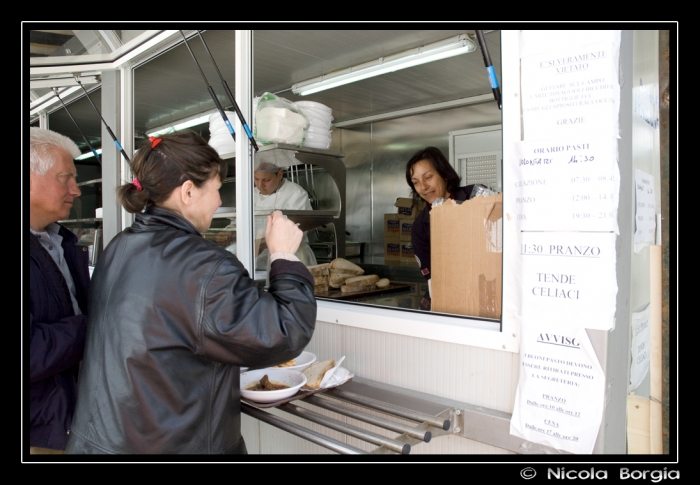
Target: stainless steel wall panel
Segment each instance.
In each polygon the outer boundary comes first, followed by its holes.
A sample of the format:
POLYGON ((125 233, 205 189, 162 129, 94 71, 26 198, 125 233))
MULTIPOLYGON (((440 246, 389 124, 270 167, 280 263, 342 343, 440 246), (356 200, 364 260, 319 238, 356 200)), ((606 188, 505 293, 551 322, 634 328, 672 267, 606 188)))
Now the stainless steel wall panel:
POLYGON ((377 262, 378 257, 383 260, 383 214, 396 212, 395 201, 397 197, 409 197, 410 191, 405 179, 405 164, 416 151, 427 146, 436 146, 449 158, 449 131, 482 127, 501 123, 501 112, 494 102, 449 109, 401 118, 377 122, 357 127, 334 130, 332 148, 345 154, 344 162, 347 170, 346 210, 346 228, 351 233, 350 240, 365 242, 365 256, 372 257, 366 262, 377 262), (368 216, 372 227, 367 226, 368 216))
MULTIPOLYGON (((343 160, 346 167, 346 229, 350 234, 347 239, 352 241, 367 242, 372 241, 372 225, 371 220, 373 195, 372 190, 372 158, 370 124, 351 129, 333 130, 333 145, 339 146, 338 150, 346 154, 343 160)), ((368 248, 366 243, 366 253, 368 248)))

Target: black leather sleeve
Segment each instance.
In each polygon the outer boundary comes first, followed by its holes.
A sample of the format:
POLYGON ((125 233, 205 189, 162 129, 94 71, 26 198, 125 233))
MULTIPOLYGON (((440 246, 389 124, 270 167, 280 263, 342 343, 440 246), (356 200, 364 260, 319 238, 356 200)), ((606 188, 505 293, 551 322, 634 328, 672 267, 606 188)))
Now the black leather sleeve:
POLYGON ((279 364, 298 356, 311 339, 315 327, 317 306, 313 290, 313 282, 306 267, 301 262, 275 261, 271 270, 270 285, 267 291, 260 289, 239 264, 233 264, 229 258, 215 272, 207 284, 204 298, 200 350, 207 358, 224 363, 250 367, 262 367, 279 364))

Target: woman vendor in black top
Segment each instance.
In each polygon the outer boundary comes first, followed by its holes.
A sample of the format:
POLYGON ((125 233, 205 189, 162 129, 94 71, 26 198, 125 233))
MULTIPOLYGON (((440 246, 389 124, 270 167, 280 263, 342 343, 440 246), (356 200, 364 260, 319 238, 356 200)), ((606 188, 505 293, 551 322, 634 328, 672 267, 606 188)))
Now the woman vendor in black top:
POLYGON ((431 269, 430 246, 430 221, 429 217, 433 202, 439 198, 463 201, 470 199, 475 185, 460 186, 460 177, 440 150, 434 147, 427 147, 420 150, 406 163, 406 179, 411 191, 411 195, 416 201, 422 198, 427 204, 413 223, 411 240, 417 262, 424 277, 428 280, 429 290, 425 294, 420 306, 425 310, 430 310, 430 289, 431 269))

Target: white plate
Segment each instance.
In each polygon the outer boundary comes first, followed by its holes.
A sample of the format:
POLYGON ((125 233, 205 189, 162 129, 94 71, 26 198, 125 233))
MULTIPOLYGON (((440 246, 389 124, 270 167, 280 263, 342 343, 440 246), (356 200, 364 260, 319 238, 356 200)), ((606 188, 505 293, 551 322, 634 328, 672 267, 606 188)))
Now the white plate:
POLYGON ((307 129, 307 133, 312 133, 324 135, 331 136, 331 130, 323 128, 320 128, 310 124, 308 128, 307 129))
POLYGON ((309 101, 298 101, 294 103, 303 108, 309 108, 319 110, 328 114, 332 114, 332 109, 325 105, 317 102, 309 101))
POLYGON ((330 146, 330 142, 321 142, 309 141, 305 141, 303 145, 305 147, 323 149, 328 149, 330 146))
POLYGON ((307 380, 306 376, 300 372, 291 370, 283 369, 268 368, 244 372, 240 376, 240 387, 241 397, 255 402, 264 403, 273 402, 290 397, 297 393, 307 380), (269 380, 278 383, 287 384, 289 388, 277 390, 263 391, 246 390, 245 388, 259 380, 266 374, 269 380))
POLYGON ((307 132, 305 139, 309 141, 312 141, 320 143, 329 143, 331 139, 330 131, 323 133, 307 132))
POLYGON ((295 366, 281 367, 277 367, 275 366, 269 368, 273 369, 279 369, 292 370, 296 371, 301 372, 315 362, 317 359, 316 355, 307 351, 303 351, 298 357, 293 360, 297 361, 295 366))

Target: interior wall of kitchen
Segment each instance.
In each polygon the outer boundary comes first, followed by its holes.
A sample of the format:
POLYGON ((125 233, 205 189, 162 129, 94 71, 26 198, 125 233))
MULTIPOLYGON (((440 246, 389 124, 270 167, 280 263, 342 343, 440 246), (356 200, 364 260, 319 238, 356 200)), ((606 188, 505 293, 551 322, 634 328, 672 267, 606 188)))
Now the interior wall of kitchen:
POLYGON ((383 214, 396 212, 395 202, 397 197, 410 197, 410 191, 405 178, 405 165, 415 152, 427 146, 436 146, 449 158, 449 131, 482 127, 501 123, 501 112, 494 101, 485 103, 443 110, 370 123, 348 128, 333 129, 331 150, 345 153, 343 160, 347 171, 346 194, 346 229, 350 234, 346 240, 365 242, 365 255, 374 258, 383 258, 383 214))

